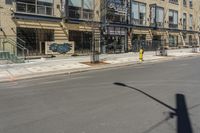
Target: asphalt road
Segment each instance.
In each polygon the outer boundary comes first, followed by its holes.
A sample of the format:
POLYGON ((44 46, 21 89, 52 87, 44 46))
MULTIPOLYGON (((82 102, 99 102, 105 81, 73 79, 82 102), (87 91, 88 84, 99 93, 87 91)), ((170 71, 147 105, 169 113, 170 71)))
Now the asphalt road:
POLYGON ((94 71, 70 75, 60 75, 49 77, 25 80, 0 84, 0 133, 200 133, 200 81, 200 58, 196 57, 153 64, 143 64, 112 69, 94 71))

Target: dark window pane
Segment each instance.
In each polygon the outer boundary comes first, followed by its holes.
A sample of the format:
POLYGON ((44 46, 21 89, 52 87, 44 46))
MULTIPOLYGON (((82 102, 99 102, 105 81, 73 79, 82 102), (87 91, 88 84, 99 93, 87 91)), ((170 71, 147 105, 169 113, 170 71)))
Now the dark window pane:
POLYGON ((27 12, 30 13, 35 13, 35 5, 27 5, 27 12))
POLYGON ((46 7, 46 15, 52 15, 53 13, 53 11, 51 7, 46 7))
POLYGON ((45 14, 45 7, 43 6, 38 6, 37 9, 37 13, 40 14, 45 14))
POLYGON ((13 1, 14 0, 5 0, 5 4, 7 4, 11 5, 13 1))
POLYGON ((22 12, 26 12, 26 4, 20 3, 19 3, 15 6, 17 6, 16 9, 17 7, 17 11, 22 12))

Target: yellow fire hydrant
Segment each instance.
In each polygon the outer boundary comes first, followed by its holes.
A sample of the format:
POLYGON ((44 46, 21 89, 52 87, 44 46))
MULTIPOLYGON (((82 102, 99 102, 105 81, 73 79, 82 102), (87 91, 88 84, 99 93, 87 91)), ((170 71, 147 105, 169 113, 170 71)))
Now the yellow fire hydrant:
POLYGON ((140 48, 139 53, 139 59, 141 63, 143 60, 143 56, 144 52, 143 48, 140 48))

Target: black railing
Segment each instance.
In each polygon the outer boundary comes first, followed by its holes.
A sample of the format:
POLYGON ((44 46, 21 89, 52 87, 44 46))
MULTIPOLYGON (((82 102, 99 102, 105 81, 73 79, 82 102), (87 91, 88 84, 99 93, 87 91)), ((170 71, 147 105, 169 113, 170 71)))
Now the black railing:
POLYGON ((176 28, 174 29, 178 28, 178 24, 170 23, 169 24, 169 28, 176 28))
POLYGON ((162 40, 154 40, 150 41, 142 40, 133 40, 132 43, 132 51, 134 52, 138 52, 141 47, 144 47, 142 48, 146 51, 155 51, 160 47, 166 45, 166 41, 162 40))
POLYGON ((132 23, 133 25, 137 25, 146 26, 146 20, 144 19, 132 19, 132 23))

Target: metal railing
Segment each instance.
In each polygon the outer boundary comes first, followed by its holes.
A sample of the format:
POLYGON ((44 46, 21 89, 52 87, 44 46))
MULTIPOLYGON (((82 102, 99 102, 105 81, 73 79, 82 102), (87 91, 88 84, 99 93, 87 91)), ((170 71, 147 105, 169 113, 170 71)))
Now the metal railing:
POLYGON ((132 19, 132 24, 137 25, 146 26, 147 25, 146 20, 147 19, 132 19))
POLYGON ((17 37, 18 38, 6 38, 7 41, 11 44, 17 48, 16 51, 16 56, 21 56, 25 59, 28 54, 29 56, 29 51, 25 46, 26 42, 25 44, 25 41, 17 37))
POLYGON ((133 40, 132 43, 132 51, 134 52, 138 52, 141 47, 144 47, 142 48, 146 51, 155 51, 160 47, 166 45, 166 42, 163 40, 155 40, 149 41, 151 40, 147 41, 149 40, 133 40))
POLYGON ((8 59, 14 62, 17 62, 17 60, 21 60, 20 59, 24 61, 25 60, 27 55, 29 54, 29 50, 25 47, 25 41, 20 38, 16 37, 0 37, 0 52, 3 52, 7 54, 8 55, 6 59, 8 59))
POLYGON ((161 28, 164 28, 164 22, 159 22, 153 23, 151 22, 150 26, 161 28))
POLYGON ((169 24, 169 28, 173 28, 177 29, 178 28, 178 24, 170 23, 169 24))

